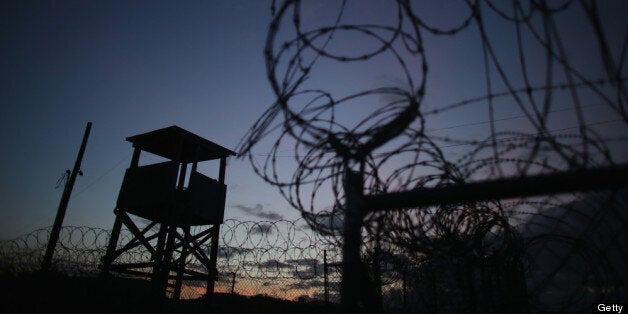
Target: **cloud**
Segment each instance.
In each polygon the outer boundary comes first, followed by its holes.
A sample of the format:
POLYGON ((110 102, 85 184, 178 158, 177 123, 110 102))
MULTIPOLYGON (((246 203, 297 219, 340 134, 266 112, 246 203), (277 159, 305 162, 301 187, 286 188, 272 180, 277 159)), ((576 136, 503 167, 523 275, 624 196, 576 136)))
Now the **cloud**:
POLYGON ((240 190, 244 187, 240 184, 236 183, 233 183, 229 185, 229 189, 232 190, 240 190))
POLYGON ((309 280, 302 280, 289 284, 288 286, 293 289, 300 289, 319 288, 324 287, 324 282, 320 280, 316 279, 311 279, 309 280))
POLYGON ((319 229, 321 228, 329 232, 338 232, 343 230, 344 226, 344 220, 343 216, 342 216, 337 213, 324 213, 316 216, 315 219, 315 223, 319 229))
POLYGON ((245 213, 256 217, 273 221, 280 220, 284 219, 283 215, 277 213, 272 211, 264 211, 262 204, 256 204, 253 208, 252 206, 240 205, 235 205, 231 206, 244 212, 245 213))
POLYGON ((261 224, 257 224, 250 229, 250 234, 255 235, 255 234, 268 235, 272 234, 273 232, 272 227, 274 226, 271 224, 263 224, 259 223, 261 224))
POLYGON ((287 263, 299 265, 295 269, 293 275, 297 278, 306 280, 311 279, 323 274, 323 270, 324 266, 319 260, 311 258, 304 258, 300 259, 291 259, 286 261, 287 263))
POLYGON ((290 259, 286 261, 289 263, 291 263, 299 265, 309 265, 316 264, 319 262, 318 259, 310 258, 302 258, 300 259, 290 259))
MULTIPOLYGON (((252 251, 254 249, 248 248, 231 247, 227 246, 220 246, 218 250, 217 254, 219 258, 224 258, 228 259, 237 255, 247 254, 248 253, 252 251)), ((209 254, 209 249, 208 247, 206 253, 209 254)))
POLYGON ((272 259, 267 261, 266 261, 256 265, 257 266, 261 268, 279 269, 286 268, 292 268, 293 266, 287 263, 284 263, 278 260, 272 259))

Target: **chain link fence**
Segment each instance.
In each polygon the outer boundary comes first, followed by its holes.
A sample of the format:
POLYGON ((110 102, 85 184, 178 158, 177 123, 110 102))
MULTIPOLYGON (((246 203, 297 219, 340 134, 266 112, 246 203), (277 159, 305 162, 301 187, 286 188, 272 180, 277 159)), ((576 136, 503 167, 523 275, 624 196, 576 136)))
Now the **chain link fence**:
MULTIPOLYGON (((441 254, 421 254, 420 262, 403 248, 387 246, 382 235, 380 247, 365 247, 363 258, 378 289, 378 295, 387 313, 409 313, 425 310, 433 312, 455 309, 465 310, 472 306, 485 312, 497 312, 516 302, 530 304, 532 311, 579 311, 600 299, 621 299, 627 295, 628 272, 624 264, 628 257, 628 214, 626 210, 627 195, 625 189, 613 193, 607 192, 583 195, 570 203, 555 198, 518 200, 504 206, 517 235, 509 240, 501 234, 498 241, 485 237, 482 255, 461 249, 465 240, 447 241, 432 243, 441 254), (515 300, 524 295, 527 300, 515 300)), ((221 229, 217 266, 219 274, 215 287, 216 292, 252 296, 264 296, 303 302, 340 302, 342 261, 340 249, 328 238, 311 231, 303 219, 292 221, 250 221, 226 220, 221 229)), ((54 268, 65 275, 80 277, 96 277, 99 273, 100 258, 104 255, 110 234, 108 229, 68 226, 63 228, 54 257, 54 268)), ((50 229, 36 230, 12 240, 0 242, 0 274, 6 277, 39 271, 50 229)), ((205 295, 205 282, 185 281, 181 295, 182 299, 196 299, 205 295)), ((136 250, 121 257, 128 262, 149 259, 149 253, 140 247, 136 250)), ((124 232, 121 237, 132 237, 124 232)))
MULTIPOLYGON (((215 291, 221 293, 231 293, 250 296, 261 295, 296 301, 324 300, 325 266, 324 254, 327 254, 330 261, 338 262, 339 258, 338 250, 328 245, 326 240, 312 232, 302 220, 290 221, 285 220, 256 222, 250 221, 226 220, 221 229, 217 266, 218 274, 215 291)), ((62 228, 59 242, 54 255, 53 266, 56 271, 71 276, 95 277, 100 273, 99 266, 105 253, 110 234, 109 230, 87 227, 66 226, 62 228)), ((50 233, 50 228, 39 229, 14 239, 0 242, 0 275, 12 275, 35 272, 41 269, 41 262, 50 233)), ((205 293, 205 282, 186 281, 182 290, 182 299, 193 299, 202 297, 205 293)), ((150 253, 140 246, 120 257, 125 262, 136 262, 150 259, 150 253)), ((333 267, 326 267, 331 270, 328 278, 331 301, 338 301, 337 292, 340 274, 333 267)), ((121 242, 128 242, 133 236, 129 233, 121 233, 121 242)), ((190 258, 188 267, 204 267, 190 258)))

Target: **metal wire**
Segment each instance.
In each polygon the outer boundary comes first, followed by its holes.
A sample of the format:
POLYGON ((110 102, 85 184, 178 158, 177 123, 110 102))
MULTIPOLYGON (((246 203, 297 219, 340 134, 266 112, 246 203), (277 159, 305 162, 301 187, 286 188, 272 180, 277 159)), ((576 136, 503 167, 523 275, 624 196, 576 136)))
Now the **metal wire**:
MULTIPOLYGON (((628 121, 626 110, 628 95, 625 83, 626 37, 609 35, 616 26, 603 15, 596 1, 508 1, 470 0, 457 3, 459 10, 446 10, 435 24, 417 1, 390 1, 389 12, 380 12, 382 17, 361 23, 354 22, 359 3, 345 0, 315 7, 312 1, 290 0, 274 3, 264 52, 268 79, 276 100, 255 123, 239 147, 239 156, 248 156, 256 173, 280 192, 312 228, 341 247, 345 197, 343 176, 353 170, 364 177, 363 194, 374 194, 444 186, 490 179, 512 178, 612 165, 626 161, 625 140, 628 121), (335 77, 324 77, 326 68, 353 70, 357 66, 381 72, 381 63, 397 72, 397 84, 383 83, 338 88, 335 77), (473 72, 457 69, 448 81, 431 73, 449 73, 439 68, 437 40, 473 53, 463 55, 473 72), (457 125, 476 125, 468 117, 481 117, 482 128, 467 132, 435 132, 434 121, 455 121, 457 125), (473 92, 445 90, 433 82, 451 82, 466 76, 477 77, 473 92), (503 114, 520 117, 516 123, 504 123, 503 114), (588 63, 578 57, 577 51, 586 51, 588 63), (461 99, 443 103, 439 99, 451 99, 460 93, 461 99), (307 15, 314 11, 324 13, 315 19, 307 15), (592 112, 585 109, 594 103, 601 105, 592 112), (576 29, 571 23, 574 19, 581 22, 576 29), (588 38, 587 43, 573 38, 588 38)), ((622 266, 628 263, 625 246, 615 239, 626 239, 625 191, 609 191, 602 193, 577 193, 537 198, 439 206, 409 210, 372 212, 362 217, 362 250, 380 261, 386 255, 399 270, 415 265, 404 272, 426 285, 409 287, 415 300, 406 309, 456 312, 463 311, 497 312, 505 308, 499 290, 520 289, 510 297, 523 296, 533 310, 579 311, 596 301, 626 298, 627 274, 622 266), (521 273, 520 287, 508 286, 507 273, 521 273), (480 265, 504 265, 491 273, 480 265), (581 216, 586 221, 571 227, 581 216)))
MULTIPOLYGON (((294 221, 283 220, 277 221, 243 221, 228 219, 221 228, 217 267, 219 274, 216 288, 218 292, 232 292, 236 293, 250 295, 262 294, 285 299, 295 299, 301 296, 322 299, 323 265, 323 254, 326 249, 330 261, 339 261, 337 249, 325 244, 326 240, 310 230, 302 219, 294 221)), ((111 231, 98 228, 67 226, 62 228, 60 240, 55 252, 53 263, 55 271, 72 276, 92 277, 100 273, 99 266, 106 250, 111 231)), ((0 242, 0 274, 8 275, 40 271, 42 255, 45 251, 50 228, 39 229, 14 239, 0 242)), ((120 255, 117 259, 124 263, 146 262, 150 260, 150 252, 140 245, 120 255)), ((204 282, 186 282, 181 296, 186 299, 201 297, 205 291, 194 287, 204 287, 204 282)), ((191 255, 185 260, 189 268, 207 271, 195 257, 191 255)), ((128 243, 134 236, 124 228, 120 236, 121 243, 128 243)))

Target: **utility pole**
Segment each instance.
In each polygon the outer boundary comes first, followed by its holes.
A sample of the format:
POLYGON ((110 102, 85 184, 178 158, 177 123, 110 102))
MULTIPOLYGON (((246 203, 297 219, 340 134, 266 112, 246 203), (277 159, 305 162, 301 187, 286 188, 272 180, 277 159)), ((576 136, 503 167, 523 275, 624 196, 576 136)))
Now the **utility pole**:
POLYGON ((43 262, 42 263, 42 270, 45 271, 50 270, 52 263, 52 259, 59 236, 60 231, 64 218, 67 207, 73 188, 75 180, 80 168, 83 156, 91 129, 92 122, 88 122, 85 131, 80 149, 72 172, 68 181, 65 186, 52 229, 43 262))

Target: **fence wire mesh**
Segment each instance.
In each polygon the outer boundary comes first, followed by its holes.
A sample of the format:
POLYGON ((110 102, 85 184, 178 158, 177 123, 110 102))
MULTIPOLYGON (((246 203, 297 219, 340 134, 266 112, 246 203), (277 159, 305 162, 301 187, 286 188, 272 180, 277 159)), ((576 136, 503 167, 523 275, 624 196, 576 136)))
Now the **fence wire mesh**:
MULTIPOLYGON (((572 202, 550 197, 534 200, 518 200, 503 204, 505 209, 517 207, 518 211, 507 211, 513 228, 510 239, 499 232, 477 235, 468 221, 456 216, 458 220, 422 212, 414 213, 426 217, 413 234, 406 234, 407 229, 400 229, 389 234, 382 233, 378 251, 364 249, 364 260, 371 265, 378 264, 380 283, 379 291, 384 308, 389 313, 406 313, 420 311, 467 310, 472 301, 484 312, 497 311, 515 301, 504 298, 504 288, 512 292, 514 282, 518 283, 537 310, 577 311, 588 308, 591 303, 600 299, 623 299, 627 292, 628 272, 625 266, 628 259, 628 233, 625 191, 588 194, 572 202), (393 247, 387 238, 394 238, 400 244, 393 247), (460 234, 461 229, 469 231, 467 239, 460 234), (470 289, 476 294, 472 299, 466 291, 470 289), (482 241, 483 246, 470 245, 475 241, 482 241), (465 229, 452 223, 469 224, 465 229), (408 238, 406 244, 398 239, 408 238)), ((340 302, 342 259, 339 249, 331 244, 328 239, 311 230, 303 219, 293 221, 249 221, 227 220, 221 230, 217 268, 219 273, 215 288, 217 292, 252 296, 259 295, 298 301, 340 302)), ((104 255, 110 234, 106 229, 68 226, 62 229, 54 260, 55 269, 67 275, 83 277, 98 276, 100 260, 104 255)), ((48 227, 0 244, 0 271, 4 276, 39 271, 50 231, 48 227)), ((205 282, 186 281, 180 294, 183 299, 201 298, 205 292, 205 282)), ((121 257, 126 262, 145 261, 151 254, 139 247, 121 257)), ((131 239, 131 233, 122 232, 122 239, 131 239)), ((192 268, 196 260, 189 258, 187 262, 192 268)))
MULTIPOLYGON (((250 296, 263 295, 290 300, 324 300, 324 270, 325 254, 331 263, 337 263, 340 259, 337 248, 330 247, 323 238, 311 231, 303 219, 292 221, 287 220, 254 222, 228 219, 222 226, 221 230, 217 264, 218 274, 215 291, 223 293, 233 293, 250 296)), ((93 277, 99 274, 99 266, 106 251, 111 231, 98 228, 66 226, 62 229, 53 262, 55 270, 67 275, 93 277)), ((39 271, 51 228, 37 230, 12 240, 0 242, 0 272, 4 275, 14 275, 39 271)), ((133 263, 150 261, 151 253, 144 247, 138 246, 132 250, 125 252, 118 258, 125 263, 133 263)), ((206 282, 198 281, 185 281, 182 291, 182 299, 194 299, 204 295, 206 282)), ((330 273, 328 277, 331 301, 336 300, 339 273, 330 268, 330 273)), ((191 254, 186 261, 187 267, 207 272, 206 268, 191 254)), ((124 228, 119 238, 121 243, 128 243, 133 237, 132 233, 124 228)), ((150 279, 146 275, 143 279, 150 279)))

